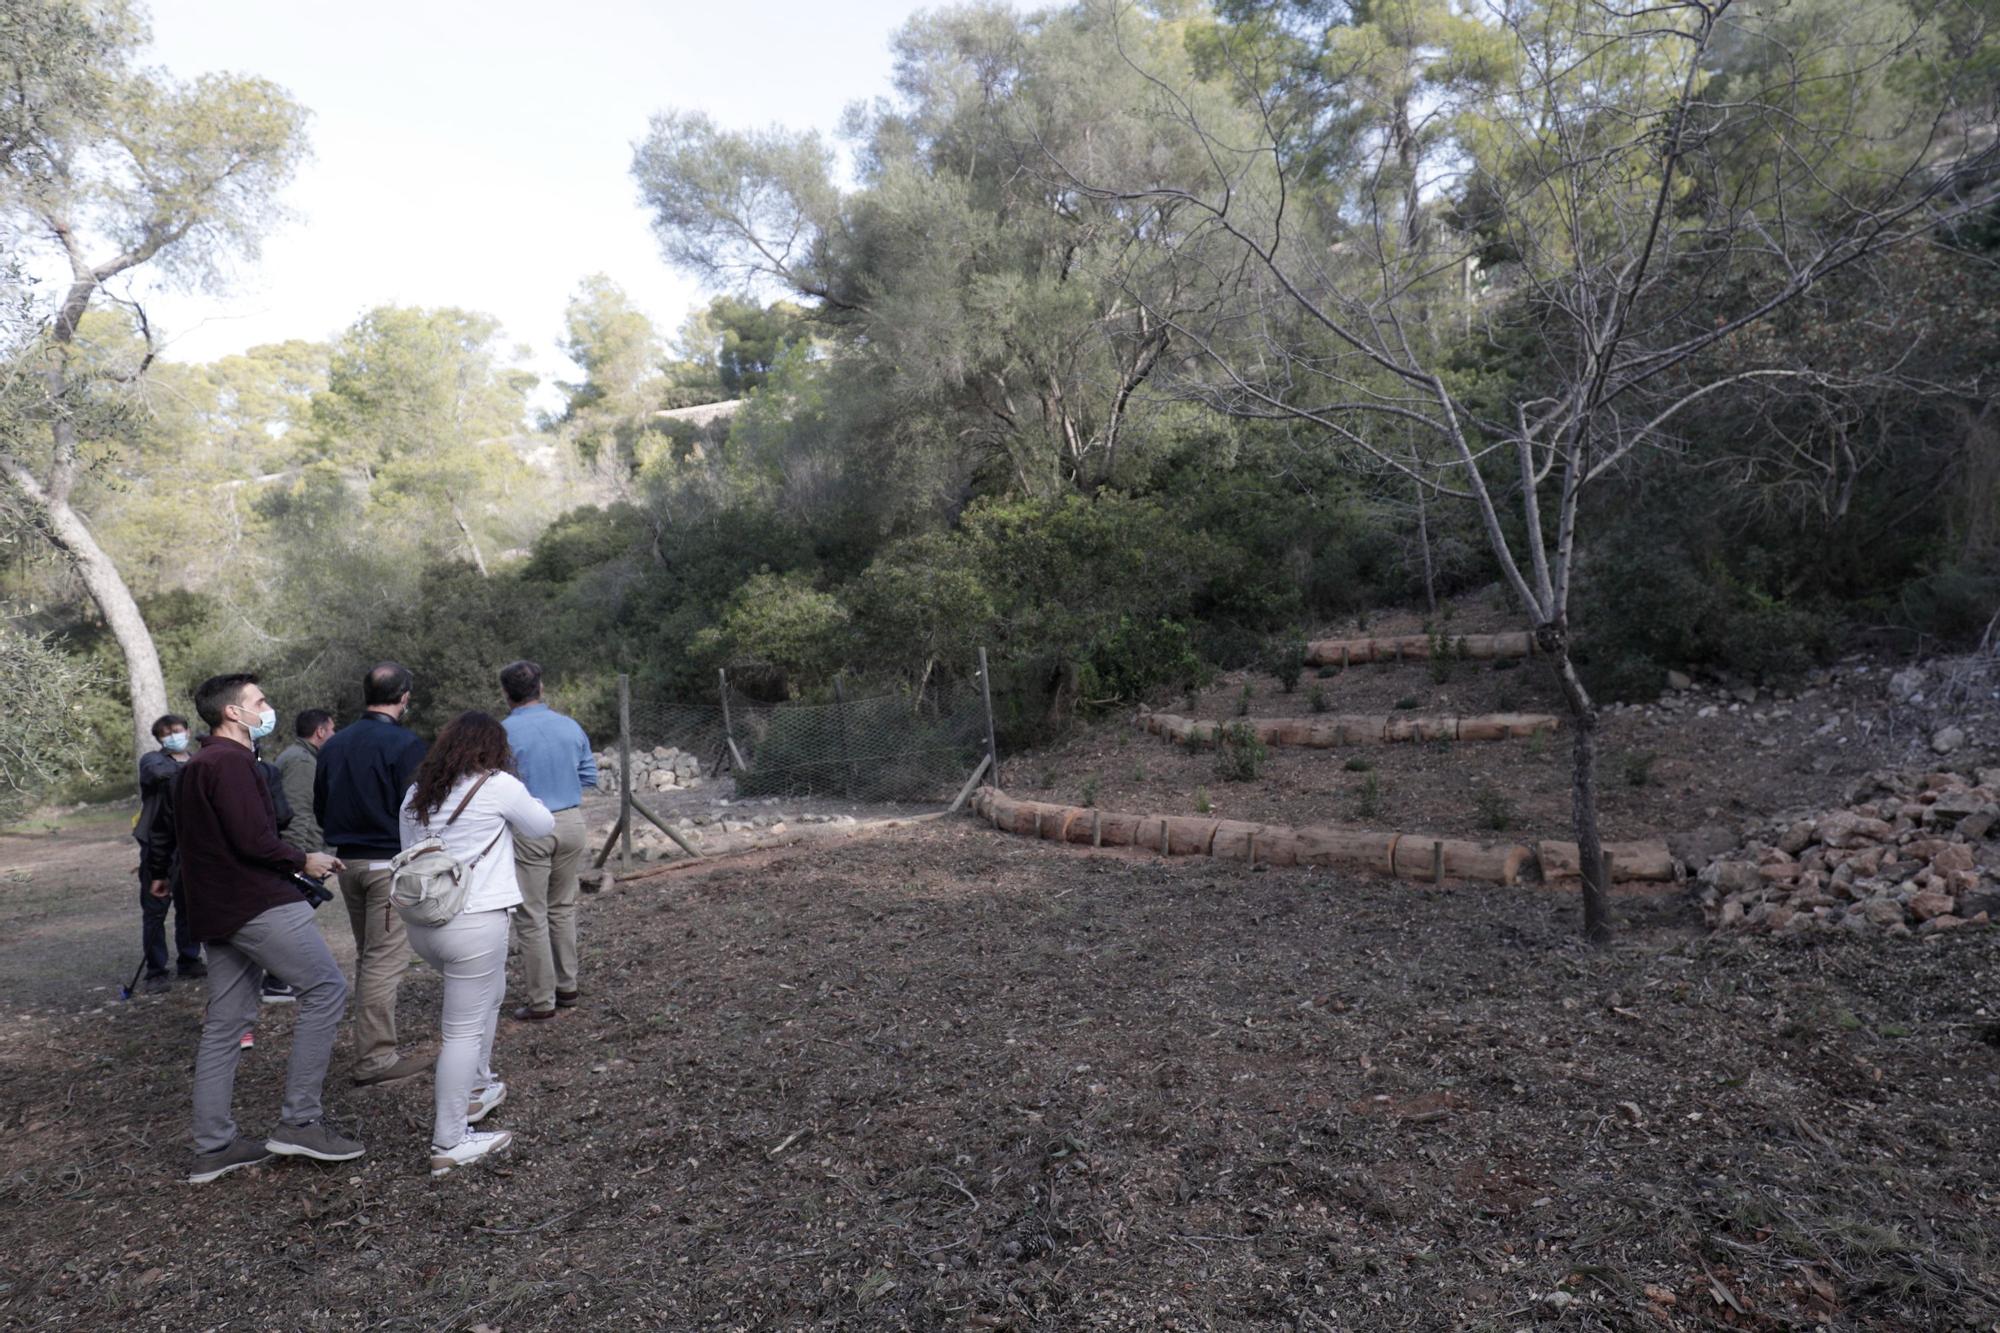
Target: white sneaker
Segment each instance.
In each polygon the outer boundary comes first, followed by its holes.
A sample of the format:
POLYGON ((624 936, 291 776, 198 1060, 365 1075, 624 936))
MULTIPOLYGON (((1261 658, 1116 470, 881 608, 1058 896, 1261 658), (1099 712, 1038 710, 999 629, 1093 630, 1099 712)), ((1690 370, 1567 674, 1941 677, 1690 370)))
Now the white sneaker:
POLYGON ((467 1124, 476 1124, 505 1101, 507 1094, 507 1086, 503 1080, 496 1079, 492 1082, 475 1090, 468 1103, 467 1124))
POLYGON ((430 1162, 430 1175, 434 1178, 443 1176, 454 1170, 470 1165, 491 1154, 506 1150, 511 1145, 512 1133, 505 1130, 493 1132, 469 1131, 459 1144, 449 1149, 433 1147, 430 1162))

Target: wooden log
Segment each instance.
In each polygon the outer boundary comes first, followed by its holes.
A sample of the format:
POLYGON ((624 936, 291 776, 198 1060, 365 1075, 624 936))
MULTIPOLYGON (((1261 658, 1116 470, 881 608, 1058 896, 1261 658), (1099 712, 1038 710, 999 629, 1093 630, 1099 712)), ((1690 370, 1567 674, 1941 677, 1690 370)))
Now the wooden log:
POLYGON ((1373 716, 1345 715, 1338 719, 1342 744, 1378 744, 1384 741, 1386 718, 1373 716))
POLYGON ((1169 855, 1208 855, 1219 824, 1217 820, 1198 817, 1169 817, 1166 821, 1166 837, 1169 855))
POLYGON ((1396 835, 1318 827, 1304 827, 1293 831, 1296 848, 1294 855, 1296 863, 1357 869, 1387 874, 1392 872, 1396 835))
POLYGON ((1099 822, 1101 846, 1120 847, 1138 845, 1140 828, 1146 817, 1137 814, 1105 811, 1100 814, 1099 822))
MULTIPOLYGON (((1625 881, 1670 882, 1675 878, 1673 857, 1663 842, 1606 842, 1603 850, 1613 858, 1618 875, 1625 881)), ((1542 875, 1545 881, 1581 878, 1581 862, 1575 842, 1544 840, 1535 846, 1542 875)))
POLYGON ((1058 807, 1043 820, 1042 835, 1046 841, 1071 842, 1071 829, 1080 826, 1087 830, 1089 826, 1089 810, 1079 807, 1058 807))
POLYGON ((1334 748, 1342 744, 1342 733, 1340 723, 1332 719, 1317 719, 1310 722, 1304 744, 1313 748, 1334 748))
POLYGON ((1446 716, 1417 716, 1413 720, 1416 731, 1415 739, 1426 742, 1437 741, 1455 741, 1459 735, 1459 718, 1446 716))
POLYGON ((1258 730, 1260 739, 1266 743, 1291 747, 1310 746, 1314 727, 1311 719, 1284 719, 1271 723, 1268 728, 1260 724, 1258 730))
POLYGON ((1243 821, 1217 820, 1210 846, 1210 855, 1219 858, 1249 861, 1254 844, 1254 839, 1260 829, 1259 825, 1243 821))
POLYGON ((1255 837, 1256 863, 1278 866, 1293 866, 1298 864, 1300 841, 1297 831, 1283 826, 1267 826, 1259 827, 1255 837))
POLYGON ((1407 742, 1417 739, 1417 720, 1414 714, 1404 713, 1396 713, 1382 719, 1381 738, 1384 742, 1407 742))

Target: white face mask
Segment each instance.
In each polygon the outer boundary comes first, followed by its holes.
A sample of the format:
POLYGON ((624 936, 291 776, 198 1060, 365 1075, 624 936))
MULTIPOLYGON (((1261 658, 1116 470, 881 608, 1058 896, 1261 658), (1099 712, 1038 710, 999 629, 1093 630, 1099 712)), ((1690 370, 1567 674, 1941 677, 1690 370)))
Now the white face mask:
POLYGON ((160 742, 163 749, 171 753, 182 753, 187 750, 189 742, 189 736, 186 731, 169 733, 160 742))

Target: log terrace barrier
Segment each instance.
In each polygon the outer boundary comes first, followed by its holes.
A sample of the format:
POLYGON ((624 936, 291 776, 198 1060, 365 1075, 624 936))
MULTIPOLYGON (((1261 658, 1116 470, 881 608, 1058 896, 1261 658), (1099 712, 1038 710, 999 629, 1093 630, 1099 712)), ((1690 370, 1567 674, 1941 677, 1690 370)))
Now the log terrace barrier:
POLYGON ((1318 666, 1343 666, 1376 662, 1429 660, 1437 649, 1468 660, 1533 657, 1534 653, 1533 635, 1525 631, 1445 636, 1415 635, 1313 641, 1307 644, 1307 664, 1318 666))
POLYGON ((1561 720, 1553 715, 1513 713, 1466 716, 1433 716, 1403 713, 1384 715, 1329 715, 1306 718, 1198 720, 1167 713, 1141 713, 1137 723, 1146 731, 1183 744, 1218 744, 1226 729, 1247 727, 1260 742, 1271 745, 1322 748, 1381 743, 1437 741, 1489 741, 1522 738, 1560 729, 1561 720))
MULTIPOLYGON (((1533 873, 1548 881, 1574 874, 1578 859, 1574 843, 1493 844, 1424 835, 1313 827, 1300 828, 1200 817, 1133 814, 1015 799, 990 786, 981 788, 971 803, 973 812, 1001 831, 1076 846, 1133 848, 1169 856, 1205 855, 1274 866, 1320 866, 1356 870, 1424 883, 1473 882, 1514 886, 1533 873)), ((1675 866, 1664 845, 1648 843, 1607 844, 1614 875, 1622 880, 1674 880, 1675 866)))

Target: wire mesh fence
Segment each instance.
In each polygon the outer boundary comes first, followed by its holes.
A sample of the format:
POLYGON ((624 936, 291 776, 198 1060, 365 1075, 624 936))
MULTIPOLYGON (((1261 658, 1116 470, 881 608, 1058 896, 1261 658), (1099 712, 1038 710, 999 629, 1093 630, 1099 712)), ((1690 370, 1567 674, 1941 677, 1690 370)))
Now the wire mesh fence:
POLYGON ((988 714, 977 683, 956 682, 918 692, 894 691, 821 703, 761 703, 720 685, 716 703, 631 699, 629 739, 635 754, 646 754, 653 774, 666 764, 672 778, 654 780, 673 786, 695 785, 728 771, 740 797, 820 797, 860 802, 947 801, 953 798, 989 748, 988 714))

